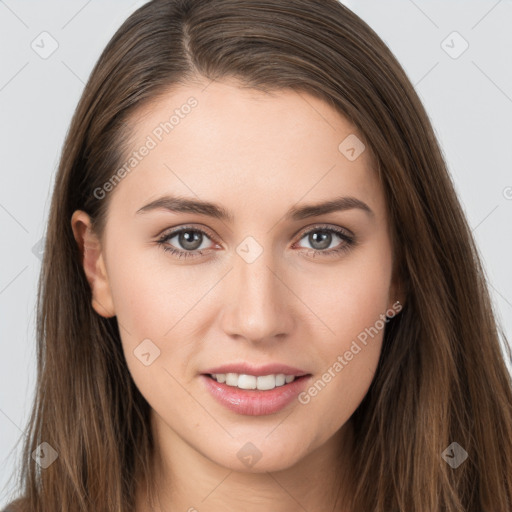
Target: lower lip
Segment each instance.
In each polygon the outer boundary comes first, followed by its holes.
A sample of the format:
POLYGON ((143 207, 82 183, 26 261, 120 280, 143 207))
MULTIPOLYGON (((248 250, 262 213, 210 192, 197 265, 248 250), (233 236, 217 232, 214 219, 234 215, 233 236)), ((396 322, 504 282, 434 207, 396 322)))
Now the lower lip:
POLYGON ((293 401, 306 387, 311 375, 308 375, 297 378, 292 382, 266 391, 260 390, 245 390, 218 382, 212 378, 204 374, 200 376, 203 380, 208 390, 218 402, 232 411, 244 415, 258 416, 259 415, 269 415, 280 411, 293 401))

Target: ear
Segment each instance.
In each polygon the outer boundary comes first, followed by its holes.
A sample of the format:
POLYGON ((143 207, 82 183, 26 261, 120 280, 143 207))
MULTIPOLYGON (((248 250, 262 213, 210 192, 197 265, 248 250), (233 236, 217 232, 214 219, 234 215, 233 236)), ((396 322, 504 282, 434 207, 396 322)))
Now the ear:
POLYGON ((80 210, 76 210, 73 214, 71 220, 72 229, 81 254, 81 262, 92 292, 92 307, 99 315, 107 318, 115 316, 115 313, 113 301, 100 241, 94 231, 93 233, 91 220, 88 214, 80 210))

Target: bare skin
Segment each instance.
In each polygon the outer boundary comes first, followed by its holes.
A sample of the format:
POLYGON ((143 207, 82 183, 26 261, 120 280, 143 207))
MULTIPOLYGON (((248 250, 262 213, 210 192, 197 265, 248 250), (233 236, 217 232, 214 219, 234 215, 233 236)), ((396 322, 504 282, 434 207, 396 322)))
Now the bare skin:
MULTIPOLYGON (((393 275, 393 256, 384 196, 367 151, 351 162, 337 147, 356 128, 324 102, 310 95, 289 90, 271 94, 240 88, 235 81, 225 81, 177 88, 136 116, 133 149, 140 148, 158 125, 193 95, 198 104, 166 135, 111 192, 106 229, 101 240, 91 231, 88 214, 76 210, 71 221, 76 240, 84 254, 84 269, 92 289, 94 311, 105 317, 117 316, 125 357, 133 379, 152 409, 152 426, 157 448, 155 489, 158 497, 154 512, 201 511, 291 512, 296 510, 349 512, 343 502, 343 475, 350 470, 351 416, 366 394, 378 364, 384 328, 368 340, 340 371, 332 372, 333 364, 350 349, 358 335, 381 319, 401 297, 393 275), (296 400, 277 413, 255 416, 238 414, 217 403, 206 389, 200 374, 210 367, 246 360, 256 365, 279 361, 311 373, 311 386, 331 368, 331 380, 304 404, 296 400), (204 214, 157 209, 137 214, 139 209, 165 194, 218 203, 233 214, 233 220, 222 220, 204 214), (284 217, 290 208, 332 200, 345 195, 364 201, 374 214, 355 208, 295 220, 284 217), (197 255, 186 259, 164 251, 157 241, 165 234, 185 226, 198 238, 197 249, 184 245, 179 234, 167 239, 165 246, 197 255), (133 352, 147 338, 160 350, 160 355, 147 367, 133 352), (262 253, 250 263, 236 251, 247 236, 255 240, 262 253), (250 467, 237 454, 250 441, 262 456, 250 467), (321 230, 338 228, 357 239, 353 246, 337 234, 321 230)), ((150 512, 142 484, 137 490, 136 512, 150 512)))

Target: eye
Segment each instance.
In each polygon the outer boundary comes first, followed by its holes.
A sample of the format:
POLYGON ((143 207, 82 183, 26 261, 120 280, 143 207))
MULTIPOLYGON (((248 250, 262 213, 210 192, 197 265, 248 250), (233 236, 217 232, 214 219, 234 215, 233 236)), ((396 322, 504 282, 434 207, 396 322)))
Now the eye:
POLYGON ((341 228, 324 226, 315 226, 314 228, 309 230, 302 234, 301 240, 306 239, 311 246, 311 247, 305 249, 310 249, 310 253, 313 257, 319 254, 327 256, 335 255, 350 250, 356 243, 355 238, 341 228), (341 239, 342 243, 336 245, 336 239, 341 239), (335 243, 334 249, 330 246, 333 242, 335 243))
POLYGON ((168 252, 180 258, 187 258, 200 256, 203 254, 202 250, 209 248, 203 246, 204 240, 210 238, 207 232, 197 228, 184 227, 166 234, 157 241, 164 251, 168 252), (181 248, 181 249, 169 244, 169 242, 176 237, 176 242, 181 248))
MULTIPOLYGON (((314 257, 318 255, 325 256, 334 256, 351 249, 356 243, 355 238, 342 228, 325 226, 317 226, 302 233, 300 240, 306 239, 311 247, 303 247, 308 253, 314 257), (331 247, 332 243, 336 243, 336 239, 341 240, 334 248, 331 247)), ((209 249, 208 244, 204 245, 207 239, 214 238, 202 229, 185 226, 165 234, 157 241, 164 251, 168 252, 179 258, 194 258, 202 256, 204 251, 209 249), (173 239, 177 240, 173 243, 178 245, 178 247, 170 243, 173 239)))

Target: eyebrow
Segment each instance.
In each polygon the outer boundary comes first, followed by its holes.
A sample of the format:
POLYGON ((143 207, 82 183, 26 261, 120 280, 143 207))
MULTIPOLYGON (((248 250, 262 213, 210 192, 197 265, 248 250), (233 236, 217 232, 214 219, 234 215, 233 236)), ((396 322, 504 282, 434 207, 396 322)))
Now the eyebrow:
MULTIPOLYGON (((220 205, 215 203, 188 198, 171 196, 167 195, 154 200, 137 210, 136 214, 143 214, 154 210, 163 209, 178 213, 194 213, 212 217, 223 221, 234 222, 234 216, 231 212, 220 205)), ((360 209, 374 219, 375 214, 367 204, 357 198, 348 196, 350 197, 340 197, 324 202, 293 207, 285 214, 285 219, 296 221, 329 213, 339 211, 344 211, 354 209, 360 209)))

